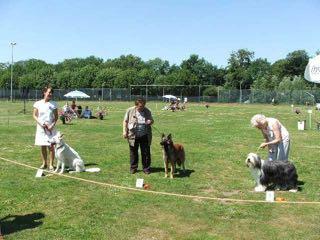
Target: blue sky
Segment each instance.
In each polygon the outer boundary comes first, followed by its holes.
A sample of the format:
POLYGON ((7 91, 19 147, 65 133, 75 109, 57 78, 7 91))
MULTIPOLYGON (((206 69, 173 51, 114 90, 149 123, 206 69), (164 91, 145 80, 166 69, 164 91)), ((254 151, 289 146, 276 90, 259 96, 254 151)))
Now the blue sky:
POLYGON ((236 1, 220 0, 131 0, 121 0, 113 1, 93 0, 89 1, 77 0, 13 0, 9 1, 0 0, 0 62, 11 62, 11 49, 10 42, 14 41, 18 43, 14 48, 14 61, 33 58, 42 59, 49 63, 55 63, 60 62, 67 58, 95 56, 105 59, 114 58, 124 54, 133 54, 147 60, 157 57, 167 60, 172 64, 179 64, 191 54, 197 54, 217 66, 227 66, 227 60, 232 52, 244 48, 255 52, 255 58, 261 57, 266 58, 271 62, 284 58, 291 51, 305 49, 312 57, 320 47, 320 35, 319 26, 320 0, 260 0, 240 0, 236 1))

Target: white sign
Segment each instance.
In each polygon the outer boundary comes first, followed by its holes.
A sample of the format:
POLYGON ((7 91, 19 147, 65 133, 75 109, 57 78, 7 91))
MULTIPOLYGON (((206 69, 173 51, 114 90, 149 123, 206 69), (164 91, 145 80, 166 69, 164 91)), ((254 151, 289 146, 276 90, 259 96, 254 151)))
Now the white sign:
POLYGON ((43 174, 43 169, 38 169, 35 177, 37 178, 41 178, 43 174))
POLYGON ((305 130, 306 125, 305 127, 305 121, 298 121, 298 130, 305 130))
POLYGON ((266 201, 269 202, 274 202, 274 197, 275 199, 274 192, 275 191, 266 191, 266 201))
POLYGON ((320 55, 317 56, 311 59, 309 59, 309 63, 307 65, 305 70, 304 77, 305 79, 311 82, 318 83, 320 83, 320 55))
POLYGON ((136 182, 136 187, 139 188, 143 188, 143 184, 144 180, 142 179, 137 179, 136 182))
POLYGON ((312 114, 312 110, 308 110, 306 111, 310 114, 312 114))

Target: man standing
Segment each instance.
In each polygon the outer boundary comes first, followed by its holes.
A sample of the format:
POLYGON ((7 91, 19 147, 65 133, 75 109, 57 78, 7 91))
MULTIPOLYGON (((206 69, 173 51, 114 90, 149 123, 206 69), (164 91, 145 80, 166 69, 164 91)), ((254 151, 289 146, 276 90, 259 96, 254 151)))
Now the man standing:
POLYGON ((151 157, 150 150, 151 143, 152 137, 152 131, 151 126, 154 121, 150 110, 145 107, 146 101, 142 98, 138 98, 135 102, 135 106, 128 108, 125 114, 123 124, 123 137, 128 140, 130 152, 130 173, 135 174, 138 168, 138 162, 139 158, 138 151, 140 145, 143 170, 145 174, 150 174, 151 157))

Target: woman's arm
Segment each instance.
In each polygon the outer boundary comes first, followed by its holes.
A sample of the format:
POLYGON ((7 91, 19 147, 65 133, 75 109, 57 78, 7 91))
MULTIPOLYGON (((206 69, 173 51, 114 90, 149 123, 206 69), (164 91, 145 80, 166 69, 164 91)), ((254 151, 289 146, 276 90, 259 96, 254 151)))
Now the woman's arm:
POLYGON ((42 123, 39 122, 38 117, 38 110, 39 109, 35 108, 33 110, 33 117, 37 124, 40 124, 38 125, 43 126, 42 123))
POLYGON ((269 142, 267 140, 266 142, 261 144, 260 147, 261 148, 263 148, 270 145, 276 144, 282 141, 282 137, 280 127, 280 125, 278 121, 272 125, 272 129, 274 136, 275 134, 275 139, 269 142))
POLYGON ((58 118, 58 109, 54 109, 53 111, 54 117, 53 123, 49 126, 48 125, 48 130, 49 130, 53 129, 57 122, 58 118))

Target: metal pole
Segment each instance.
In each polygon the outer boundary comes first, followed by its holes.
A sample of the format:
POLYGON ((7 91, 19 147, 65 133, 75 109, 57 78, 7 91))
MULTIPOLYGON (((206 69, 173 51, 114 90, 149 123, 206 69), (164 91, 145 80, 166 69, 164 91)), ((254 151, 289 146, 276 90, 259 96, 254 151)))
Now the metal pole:
POLYGON ((148 101, 148 85, 146 85, 146 101, 148 101))
POLYGON ((242 87, 241 89, 242 85, 241 87, 242 83, 242 81, 240 81, 240 100, 239 98, 240 102, 241 105, 242 101, 242 87))
POLYGON ((10 95, 10 99, 12 103, 13 101, 13 48, 15 44, 16 46, 16 43, 14 42, 9 43, 11 44, 12 50, 11 58, 12 57, 11 61, 12 59, 11 64, 11 82, 10 86, 11 84, 10 90, 11 88, 10 95))
POLYGON ((104 84, 102 84, 102 90, 101 88, 102 94, 102 98, 101 96, 103 102, 103 88, 104 84))

